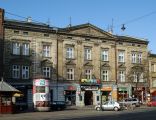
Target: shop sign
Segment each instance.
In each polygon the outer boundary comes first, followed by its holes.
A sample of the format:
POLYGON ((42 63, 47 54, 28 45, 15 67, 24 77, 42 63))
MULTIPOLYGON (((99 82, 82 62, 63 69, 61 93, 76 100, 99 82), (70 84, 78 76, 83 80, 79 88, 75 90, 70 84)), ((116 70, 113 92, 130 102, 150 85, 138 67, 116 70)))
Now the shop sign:
POLYGON ((67 90, 76 90, 75 86, 69 86, 68 85, 67 90))
POLYGON ((49 81, 44 79, 35 79, 33 84, 36 86, 49 86, 49 81))
POLYGON ((112 91, 112 87, 106 86, 107 87, 103 87, 102 86, 101 91, 112 91))
POLYGON ((125 87, 121 87, 120 86, 119 91, 127 91, 127 88, 125 87))
POLYGON ((88 90, 93 90, 91 91, 95 90, 98 90, 100 88, 97 86, 81 86, 81 89, 82 91, 85 90, 83 91, 88 90))
POLYGON ((98 79, 81 79, 81 83, 85 83, 88 84, 86 83, 91 84, 100 84, 100 80, 98 79))

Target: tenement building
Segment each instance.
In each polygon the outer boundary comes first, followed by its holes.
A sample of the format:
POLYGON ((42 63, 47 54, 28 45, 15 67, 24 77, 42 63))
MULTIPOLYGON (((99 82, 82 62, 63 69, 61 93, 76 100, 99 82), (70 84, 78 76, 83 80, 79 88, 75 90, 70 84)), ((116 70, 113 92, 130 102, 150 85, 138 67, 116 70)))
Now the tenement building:
POLYGON ((44 78, 50 80, 50 91, 52 95, 54 91, 53 86, 64 86, 64 92, 60 94, 65 95, 65 100, 68 105, 78 105, 76 106, 95 105, 103 101, 112 100, 121 100, 130 97, 136 97, 143 102, 146 100, 146 95, 149 90, 149 82, 148 45, 148 40, 125 36, 114 35, 99 28, 89 23, 63 28, 53 28, 46 24, 32 22, 30 18, 28 20, 24 21, 4 19, 4 10, 0 9, 0 25, 1 49, 3 54, 1 54, 1 69, 2 67, 1 76, 5 78, 3 79, 24 93, 24 97, 15 98, 17 102, 27 105, 31 107, 33 103, 32 87, 34 78, 44 78))

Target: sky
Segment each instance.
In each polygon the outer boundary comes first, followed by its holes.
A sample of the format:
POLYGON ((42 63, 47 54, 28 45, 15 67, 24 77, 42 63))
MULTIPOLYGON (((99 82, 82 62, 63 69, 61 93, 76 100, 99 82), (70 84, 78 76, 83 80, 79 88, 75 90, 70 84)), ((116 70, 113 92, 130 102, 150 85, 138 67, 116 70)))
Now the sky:
POLYGON ((139 38, 144 39, 149 41, 149 45, 148 50, 155 54, 156 54, 156 47, 155 49, 156 41, 156 0, 0 0, 0 8, 5 9, 5 17, 11 19, 24 20, 28 17, 32 17, 32 20, 44 23, 48 23, 52 26, 57 27, 63 28, 61 27, 67 27, 71 22, 72 26, 81 24, 90 23, 106 31, 112 26, 114 35, 124 35, 139 38), (124 23, 126 29, 122 32, 121 28, 124 23))

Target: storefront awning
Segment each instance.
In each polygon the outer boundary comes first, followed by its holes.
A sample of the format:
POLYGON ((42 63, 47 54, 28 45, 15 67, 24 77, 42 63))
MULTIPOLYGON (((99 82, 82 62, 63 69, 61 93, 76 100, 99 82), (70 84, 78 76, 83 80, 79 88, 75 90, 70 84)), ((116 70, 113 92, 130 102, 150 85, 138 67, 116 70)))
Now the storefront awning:
POLYGON ((23 97, 25 95, 21 93, 16 93, 12 95, 14 96, 12 97, 23 97))
POLYGON ((21 92, 15 88, 4 81, 2 81, 4 80, 0 81, 0 92, 21 92))

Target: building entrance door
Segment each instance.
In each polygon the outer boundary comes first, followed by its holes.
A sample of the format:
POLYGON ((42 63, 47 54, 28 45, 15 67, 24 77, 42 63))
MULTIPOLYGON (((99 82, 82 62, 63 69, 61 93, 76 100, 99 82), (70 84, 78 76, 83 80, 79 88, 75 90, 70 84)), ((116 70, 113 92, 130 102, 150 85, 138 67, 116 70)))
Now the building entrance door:
POLYGON ((92 91, 85 91, 84 100, 85 105, 93 105, 93 95, 92 91))

